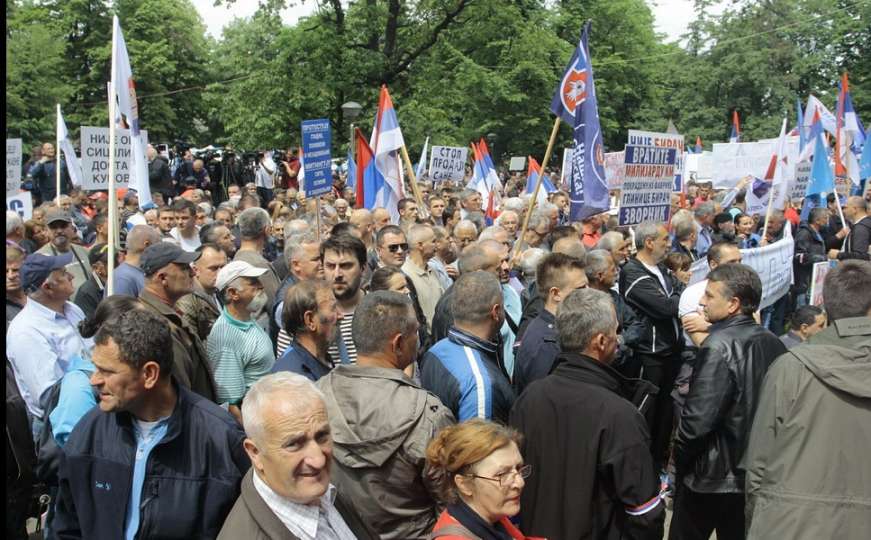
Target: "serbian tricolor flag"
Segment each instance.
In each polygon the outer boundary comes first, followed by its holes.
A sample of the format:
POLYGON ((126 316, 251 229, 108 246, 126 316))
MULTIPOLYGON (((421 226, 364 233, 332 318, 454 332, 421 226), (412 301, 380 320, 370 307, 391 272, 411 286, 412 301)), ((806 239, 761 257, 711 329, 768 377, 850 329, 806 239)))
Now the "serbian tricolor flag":
MULTIPOLYGON (((526 187, 526 193, 533 196, 537 182, 542 173, 540 165, 534 157, 528 155, 528 167, 526 187)), ((547 201, 547 194, 557 191, 555 187, 546 175, 542 181, 542 185, 540 189, 535 203, 539 205, 547 201)))
POLYGON ((483 207, 485 214, 485 220, 488 224, 492 224, 492 220, 498 216, 497 208, 499 194, 497 189, 498 179, 494 170, 492 175, 491 170, 488 166, 481 145, 474 142, 470 144, 474 161, 472 178, 468 184, 467 187, 480 193, 482 197, 483 207))
POLYGON ((373 209, 380 206, 379 201, 384 196, 384 192, 389 189, 386 184, 385 179, 376 166, 375 154, 367 142, 359 128, 355 128, 356 156, 355 178, 356 208, 373 209))
POLYGON ((854 185, 858 186, 861 180, 859 170, 859 161, 857 156, 860 152, 865 142, 864 128, 854 108, 849 90, 848 75, 844 73, 839 84, 839 93, 836 114, 835 163, 835 176, 849 177, 854 185))
POLYGON ((729 141, 731 143, 736 143, 740 142, 740 125, 737 110, 733 110, 733 116, 730 136, 729 141))
POLYGON ((695 145, 694 151, 697 155, 703 153, 703 147, 702 142, 700 136, 697 136, 697 139, 695 145))
POLYGON ((400 150, 404 145, 404 140, 398 122, 398 118, 386 86, 382 85, 379 98, 379 104, 375 119, 374 128, 369 143, 375 157, 375 166, 383 178, 385 186, 377 191, 375 204, 388 210, 394 223, 399 223, 399 217, 397 205, 400 199, 404 197, 403 184, 403 174, 400 159, 400 150))

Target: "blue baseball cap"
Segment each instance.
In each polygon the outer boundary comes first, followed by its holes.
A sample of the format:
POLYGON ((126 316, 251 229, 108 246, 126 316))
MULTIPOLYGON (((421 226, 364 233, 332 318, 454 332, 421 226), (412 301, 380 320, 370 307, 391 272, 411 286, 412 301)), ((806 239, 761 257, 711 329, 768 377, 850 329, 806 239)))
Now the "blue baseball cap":
POLYGON ((53 271, 64 268, 73 261, 73 256, 72 251, 67 253, 55 256, 44 255, 39 253, 32 254, 25 258, 20 271, 23 291, 28 294, 37 291, 53 271))

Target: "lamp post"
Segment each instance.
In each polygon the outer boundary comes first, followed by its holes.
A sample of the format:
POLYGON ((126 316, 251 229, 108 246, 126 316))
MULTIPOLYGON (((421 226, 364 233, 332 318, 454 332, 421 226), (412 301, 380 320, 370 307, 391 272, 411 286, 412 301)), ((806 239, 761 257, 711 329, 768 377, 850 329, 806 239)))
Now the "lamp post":
POLYGON ((343 117, 349 121, 350 127, 349 147, 352 159, 355 157, 354 152, 354 121, 359 115, 363 107, 357 102, 350 101, 343 104, 341 107, 343 113, 343 117))
POLYGON ((494 162, 494 166, 496 166, 498 171, 498 163, 495 142, 497 138, 496 134, 491 132, 486 135, 486 138, 490 147, 492 154, 492 158, 494 162))

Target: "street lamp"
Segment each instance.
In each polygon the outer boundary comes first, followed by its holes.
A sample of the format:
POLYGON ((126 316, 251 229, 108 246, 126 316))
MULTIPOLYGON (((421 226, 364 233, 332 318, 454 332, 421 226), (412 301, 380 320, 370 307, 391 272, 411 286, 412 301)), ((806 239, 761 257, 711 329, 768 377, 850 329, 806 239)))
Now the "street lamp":
POLYGON ((495 164, 498 168, 498 162, 496 154, 495 142, 497 138, 496 134, 491 132, 486 135, 486 138, 490 147, 490 150, 492 154, 492 158, 494 162, 494 166, 495 164))
POLYGON ((343 113, 343 117, 349 121, 350 127, 349 145, 352 158, 354 157, 354 121, 359 115, 362 110, 362 106, 356 102, 350 101, 343 104, 341 107, 343 113))

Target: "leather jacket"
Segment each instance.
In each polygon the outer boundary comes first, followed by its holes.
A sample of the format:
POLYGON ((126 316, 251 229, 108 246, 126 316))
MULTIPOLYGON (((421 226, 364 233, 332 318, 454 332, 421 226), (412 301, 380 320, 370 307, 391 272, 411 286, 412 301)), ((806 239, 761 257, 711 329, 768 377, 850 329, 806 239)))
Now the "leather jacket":
POLYGON ((678 475, 687 487, 696 492, 707 493, 744 493, 745 470, 740 464, 745 451, 763 380, 770 364, 780 355, 786 352, 786 347, 776 336, 756 323, 751 316, 738 315, 712 325, 710 335, 699 350, 687 397, 681 416, 675 443, 675 461, 678 475))

